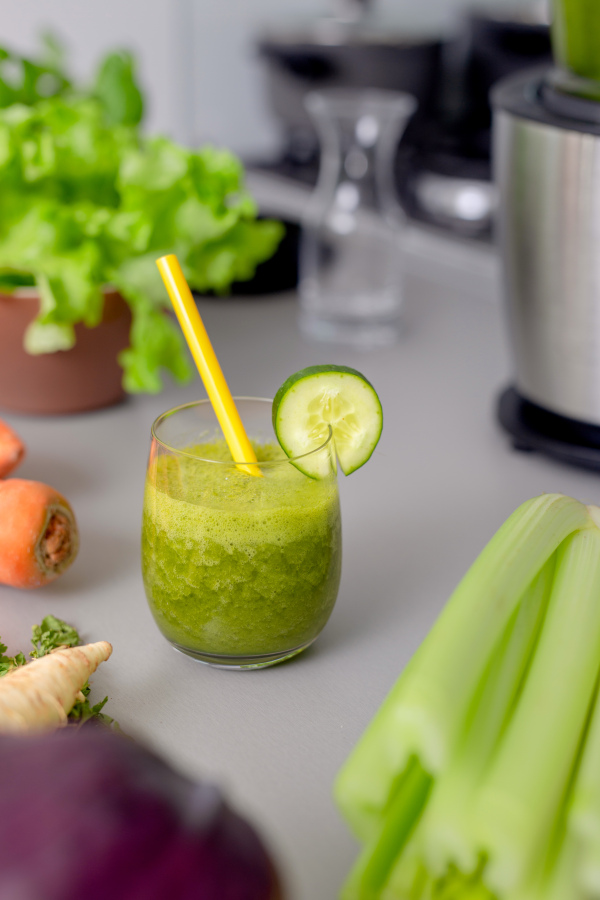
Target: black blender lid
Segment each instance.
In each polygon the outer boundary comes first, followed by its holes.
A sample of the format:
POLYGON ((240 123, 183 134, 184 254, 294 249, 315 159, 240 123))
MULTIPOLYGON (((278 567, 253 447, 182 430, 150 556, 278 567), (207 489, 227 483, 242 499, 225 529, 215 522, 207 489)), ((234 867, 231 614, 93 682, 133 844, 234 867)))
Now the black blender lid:
POLYGON ((576 95, 567 90, 569 79, 559 70, 553 68, 547 74, 544 82, 541 87, 541 97, 547 109, 562 117, 600 125, 600 101, 576 95))
POLYGON ((495 86, 490 95, 492 105, 496 111, 504 111, 520 118, 528 119, 555 128, 600 135, 600 103, 571 95, 558 90, 554 86, 556 70, 552 67, 538 68, 504 79, 495 86))
POLYGON ((497 415, 502 428, 511 436, 514 449, 527 452, 537 452, 561 462, 600 472, 600 426, 590 424, 559 415, 535 404, 521 396, 515 388, 509 387, 498 398, 497 415))

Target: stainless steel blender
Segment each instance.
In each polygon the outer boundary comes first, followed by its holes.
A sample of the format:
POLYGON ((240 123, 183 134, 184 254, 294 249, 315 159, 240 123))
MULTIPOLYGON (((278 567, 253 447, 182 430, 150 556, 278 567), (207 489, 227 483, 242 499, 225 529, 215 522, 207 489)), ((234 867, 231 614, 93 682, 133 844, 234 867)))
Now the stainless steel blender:
POLYGON ((501 396, 499 418, 519 448, 538 450, 572 462, 600 469, 600 3, 596 0, 554 0, 553 39, 554 67, 503 81, 493 93, 495 177, 500 193, 499 236, 515 374, 514 385, 501 396))

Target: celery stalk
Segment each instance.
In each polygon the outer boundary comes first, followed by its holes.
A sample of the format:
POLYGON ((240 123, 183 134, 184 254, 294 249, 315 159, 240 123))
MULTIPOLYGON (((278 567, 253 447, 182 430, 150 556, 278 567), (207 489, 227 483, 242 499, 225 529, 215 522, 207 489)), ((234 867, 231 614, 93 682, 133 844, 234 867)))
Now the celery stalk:
POLYGON ((549 879, 541 888, 539 892, 539 900, 589 900, 590 895, 579 885, 580 851, 579 843, 572 832, 566 832, 554 868, 549 879))
POLYGON ((562 495, 548 494, 526 502, 513 513, 490 541, 456 589, 430 633, 394 687, 338 776, 335 787, 336 801, 359 839, 365 840, 374 834, 394 780, 406 767, 410 758, 416 756, 425 770, 435 776, 444 771, 461 735, 491 655, 501 640, 522 595, 552 554, 570 533, 591 527, 589 513, 581 503, 562 495))
MULTIPOLYGON (((579 881, 587 896, 600 899, 600 686, 597 686, 595 699, 590 718, 590 722, 580 767, 572 793, 568 819, 568 825, 573 841, 577 840, 579 848, 579 881)), ((588 507, 596 524, 600 527, 600 509, 596 507, 588 507)))
MULTIPOLYGON (((577 838, 580 848, 580 881, 590 897, 600 898, 600 687, 597 686, 589 727, 579 771, 573 788, 568 816, 568 825, 573 836, 577 838)), ((600 510, 592 506, 591 511, 595 521, 600 525, 600 510)))
POLYGON ((484 880, 489 888, 500 896, 526 882, 528 876, 538 868, 550 838, 559 820, 578 754, 598 676, 600 652, 600 530, 593 527, 568 538, 558 551, 556 573, 543 630, 516 710, 477 796, 472 819, 473 840, 488 859, 484 880))
POLYGON ((466 728, 457 751, 435 788, 421 827, 423 850, 429 869, 441 876, 453 862, 464 872, 474 871, 478 866, 479 852, 471 838, 469 826, 469 810, 481 779, 511 715, 533 654, 545 614, 552 587, 556 555, 552 555, 525 593, 503 636, 501 643, 492 657, 469 716, 466 728))
POLYGON ((472 874, 466 875, 452 867, 443 878, 437 879, 423 866, 416 868, 413 860, 412 871, 401 864, 395 868, 384 890, 379 896, 383 900, 497 900, 481 880, 484 864, 483 860, 472 874))
POLYGON ((594 815, 588 810, 586 816, 582 816, 578 824, 580 849, 579 855, 578 882, 582 890, 586 891, 586 896, 590 898, 600 898, 600 844, 598 832, 598 819, 600 811, 596 810, 594 815))
POLYGON ((414 837, 412 837, 406 845, 404 851, 398 855, 391 868, 386 882, 381 892, 381 900, 421 900, 426 896, 427 890, 431 890, 431 879, 420 857, 414 837))
POLYGON ((577 882, 588 900, 592 898, 595 900, 600 897, 600 851, 597 841, 592 842, 586 842, 580 850, 577 882))
POLYGON ((595 700, 580 767, 573 790, 568 818, 569 828, 577 838, 581 849, 580 881, 591 897, 600 897, 600 691, 597 687, 595 700))
POLYGON ((537 875, 515 891, 510 892, 506 900, 590 900, 590 895, 584 892, 578 884, 578 874, 580 859, 578 842, 572 832, 567 832, 563 820, 552 863, 549 871, 540 870, 537 875))
POLYGON ((341 894, 342 900, 376 900, 380 895, 381 889, 388 877, 390 869, 398 856, 403 850, 419 818, 428 796, 433 779, 422 769, 417 759, 412 758, 394 796, 388 805, 378 831, 360 855, 347 880, 341 894))

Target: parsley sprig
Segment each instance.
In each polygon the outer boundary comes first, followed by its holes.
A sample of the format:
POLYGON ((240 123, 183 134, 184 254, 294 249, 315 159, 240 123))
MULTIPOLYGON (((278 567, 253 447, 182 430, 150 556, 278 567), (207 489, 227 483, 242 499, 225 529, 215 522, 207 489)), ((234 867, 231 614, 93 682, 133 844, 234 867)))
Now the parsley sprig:
MULTIPOLYGON (((0 642, 0 677, 4 676, 14 668, 25 665, 32 660, 38 659, 60 649, 77 646, 82 643, 78 632, 73 626, 52 615, 48 615, 42 620, 41 624, 32 626, 32 641, 33 649, 29 652, 29 661, 23 652, 18 652, 14 657, 6 656, 7 646, 0 642)), ((89 703, 90 686, 87 682, 80 691, 82 697, 76 701, 68 716, 69 724, 79 726, 90 720, 95 720, 104 724, 118 729, 117 723, 109 716, 102 712, 108 697, 93 705, 89 703)))

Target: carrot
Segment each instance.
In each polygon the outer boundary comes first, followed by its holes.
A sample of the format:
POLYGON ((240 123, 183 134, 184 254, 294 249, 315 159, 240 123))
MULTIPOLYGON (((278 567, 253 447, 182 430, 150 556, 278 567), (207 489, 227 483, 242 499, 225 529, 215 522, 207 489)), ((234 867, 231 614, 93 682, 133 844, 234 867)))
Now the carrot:
POLYGON ((56 650, 49 654, 12 670, 0 679, 0 732, 47 731, 65 724, 70 711, 91 674, 96 670, 100 663, 108 659, 113 648, 106 640, 92 644, 56 650))
POLYGON ((14 470, 20 464, 24 457, 25 453, 25 446, 18 436, 4 421, 0 419, 0 478, 4 478, 14 470))
POLYGON ((17 479, 10 479, 0 482, 0 583, 21 588, 32 588, 41 586, 55 579, 71 565, 77 553, 79 542, 78 531, 73 511, 65 498, 52 488, 39 482, 17 479))

